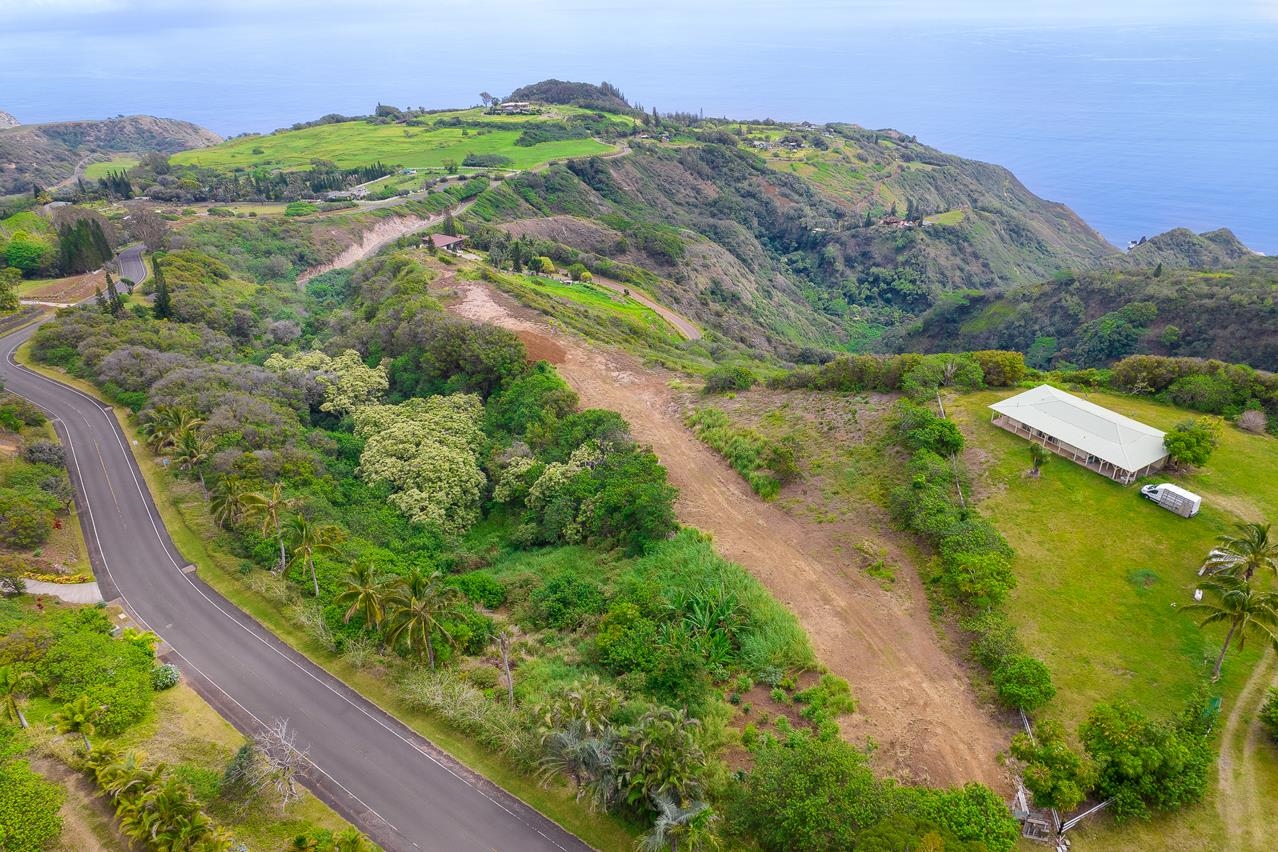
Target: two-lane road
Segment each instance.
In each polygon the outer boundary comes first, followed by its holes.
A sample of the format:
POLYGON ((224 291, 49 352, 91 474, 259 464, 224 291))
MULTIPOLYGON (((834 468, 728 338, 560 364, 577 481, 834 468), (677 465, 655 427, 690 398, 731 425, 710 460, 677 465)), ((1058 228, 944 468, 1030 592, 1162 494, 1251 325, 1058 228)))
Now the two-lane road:
MULTIPOLYGON (((163 638, 186 676, 221 713, 245 730, 277 718, 287 719, 313 764, 309 786, 387 849, 470 850, 581 850, 589 847, 534 810, 474 774, 298 654, 202 582, 186 565, 168 536, 120 428, 110 410, 88 396, 17 365, 12 353, 35 332, 32 326, 0 338, 0 372, 7 387, 48 411, 64 444, 92 562, 106 598, 120 597, 136 618, 163 638)), ((120 259, 126 278, 137 272, 141 262, 136 253, 120 259)))

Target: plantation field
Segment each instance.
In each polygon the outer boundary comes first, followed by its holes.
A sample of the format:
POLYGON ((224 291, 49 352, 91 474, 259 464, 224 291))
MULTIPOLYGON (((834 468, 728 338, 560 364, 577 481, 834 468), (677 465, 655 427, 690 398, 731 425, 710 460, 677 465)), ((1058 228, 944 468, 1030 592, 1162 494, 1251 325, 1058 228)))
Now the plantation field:
POLYGON ((88 164, 84 170, 84 179, 89 180, 98 180, 106 177, 109 172, 130 169, 138 165, 140 161, 137 157, 129 155, 118 155, 107 161, 88 164))
MULTIPOLYGON (((990 424, 987 405, 1011 392, 986 392, 957 397, 951 411, 969 440, 968 464, 978 475, 979 505, 1015 547, 1017 584, 1008 609, 1030 651, 1044 658, 1059 688, 1058 696, 1043 712, 1073 726, 1100 700, 1126 699, 1153 716, 1167 716, 1183 703, 1210 669, 1224 630, 1201 630, 1180 608, 1191 601, 1197 569, 1216 538, 1241 520, 1259 521, 1278 506, 1278 441, 1225 427, 1220 446, 1207 466, 1189 475, 1153 476, 1148 481, 1174 481, 1204 496, 1203 510, 1194 519, 1183 519, 1140 497, 1137 485, 1124 487, 1066 460, 1053 457, 1038 481, 1023 475, 1030 465, 1026 441, 990 424)), ((1096 393, 1087 395, 1094 402, 1165 430, 1192 414, 1147 401, 1096 393)), ((1218 689, 1225 698, 1225 711, 1258 660, 1260 648, 1249 645, 1244 654, 1229 653, 1218 689)))
POLYGON ((469 154, 493 154, 510 158, 511 168, 528 169, 557 159, 604 154, 613 150, 612 146, 594 139, 574 139, 547 142, 527 147, 514 144, 522 132, 515 117, 505 117, 513 126, 511 130, 494 130, 458 127, 379 125, 361 121, 326 125, 262 136, 241 138, 213 147, 180 152, 171 158, 174 162, 227 170, 251 168, 272 168, 289 169, 307 167, 314 158, 331 160, 344 169, 379 162, 411 168, 442 167, 448 159, 459 163, 469 154))

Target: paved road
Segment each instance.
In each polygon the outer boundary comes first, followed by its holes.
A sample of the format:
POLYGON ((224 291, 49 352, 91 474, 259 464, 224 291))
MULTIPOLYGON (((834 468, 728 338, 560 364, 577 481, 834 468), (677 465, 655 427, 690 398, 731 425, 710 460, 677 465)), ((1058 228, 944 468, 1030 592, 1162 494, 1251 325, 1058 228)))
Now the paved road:
POLYGON ((307 785, 388 850, 579 850, 589 848, 542 815, 475 775, 292 650, 184 568, 186 562, 171 542, 111 411, 88 396, 17 365, 12 352, 35 331, 31 326, 0 338, 0 372, 8 388, 49 411, 64 445, 92 563, 106 599, 120 598, 138 621, 158 633, 171 649, 171 657, 193 684, 219 711, 244 731, 276 718, 287 718, 314 765, 307 785))
POLYGON ((143 246, 139 244, 130 246, 122 250, 117 257, 119 267, 120 277, 140 284, 147 276, 147 270, 142 258, 143 246))

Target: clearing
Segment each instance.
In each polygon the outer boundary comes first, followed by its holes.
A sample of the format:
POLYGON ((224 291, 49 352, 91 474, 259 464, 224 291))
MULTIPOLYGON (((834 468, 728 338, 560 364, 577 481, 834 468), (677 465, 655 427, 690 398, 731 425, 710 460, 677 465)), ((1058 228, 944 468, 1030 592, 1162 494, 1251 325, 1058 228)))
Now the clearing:
MULTIPOLYGON (((669 386, 674 374, 641 366, 628 355, 592 348, 549 327, 543 320, 482 283, 453 278, 456 314, 515 330, 534 354, 554 358, 561 374, 580 395, 583 406, 610 408, 625 416, 638 440, 652 445, 680 492, 677 509, 681 522, 712 533, 719 552, 746 567, 800 618, 823 665, 849 681, 862 709, 843 721, 843 735, 856 743, 871 738, 878 746, 873 759, 882 770, 908 781, 941 785, 977 780, 1006 792, 1010 782, 995 757, 1006 746, 1010 730, 996 722, 974 693, 965 669, 942 647, 930 622, 922 587, 910 571, 890 593, 852 564, 841 538, 820 524, 798 518, 758 499, 735 472, 681 424, 681 403, 669 386)), ((869 521, 861 538, 875 537, 875 526, 869 521)))
POLYGON ((135 167, 140 163, 140 159, 133 155, 117 155, 106 161, 90 163, 83 168, 83 179, 88 180, 98 180, 106 177, 109 172, 127 170, 135 167))

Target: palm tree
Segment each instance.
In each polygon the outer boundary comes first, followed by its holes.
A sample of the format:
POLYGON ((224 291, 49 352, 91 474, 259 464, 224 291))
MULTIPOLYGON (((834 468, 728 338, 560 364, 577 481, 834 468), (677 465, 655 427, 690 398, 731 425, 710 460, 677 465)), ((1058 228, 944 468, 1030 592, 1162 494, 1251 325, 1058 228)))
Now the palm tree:
POLYGON ((1042 467, 1048 463, 1051 457, 1051 453, 1046 447, 1041 444, 1031 442, 1029 445, 1029 452, 1032 464, 1031 476, 1038 477, 1042 467))
POLYGON ((243 479, 239 476, 231 475, 223 478, 216 487, 211 499, 210 505, 215 521, 224 528, 228 528, 233 524, 239 521, 244 517, 246 509, 244 498, 248 491, 243 479))
POLYGON ((344 537, 344 531, 338 526, 331 524, 314 524, 302 514, 291 516, 286 526, 285 534, 289 541, 294 563, 299 562, 310 570, 315 598, 319 596, 318 581, 313 557, 317 554, 337 555, 338 545, 344 537))
POLYGON ((159 454, 172 447, 183 432, 193 430, 205 422, 195 411, 181 406, 162 404, 156 406, 149 415, 147 421, 139 428, 153 451, 159 454))
POLYGON ((617 766, 618 740, 612 727, 597 728, 592 732, 581 719, 575 719, 563 728, 548 732, 543 741, 544 753, 539 763, 540 773, 543 783, 566 774, 573 782, 578 800, 587 799, 593 809, 609 810, 620 792, 617 766))
POLYGON ((174 461, 180 469, 188 473, 197 472, 202 491, 207 500, 208 494, 207 489, 202 471, 196 471, 211 455, 213 447, 212 443, 201 435, 198 429, 190 428, 179 433, 172 445, 174 461))
POLYGON ((27 721, 21 710, 19 699, 27 697, 43 686, 42 680, 32 672, 19 670, 9 664, 0 668, 0 716, 10 721, 16 722, 24 729, 28 727, 27 721))
POLYGON ((280 483, 275 482, 270 492, 249 492, 240 496, 245 517, 260 519, 263 537, 274 533, 279 547, 279 573, 284 572, 287 563, 283 527, 283 513, 297 504, 294 499, 284 497, 280 483))
POLYGON ((50 718, 56 731, 60 734, 80 734, 87 752, 92 752, 92 747, 88 737, 96 732, 95 723, 103 711, 104 707, 92 705, 87 695, 82 694, 75 699, 63 705, 62 709, 54 713, 50 718))
POLYGON ((344 615, 344 622, 348 623, 357 614, 362 616, 367 626, 371 629, 380 625, 385 616, 386 596, 386 585, 372 566, 366 563, 356 563, 351 569, 346 579, 345 585, 335 598, 336 604, 349 606, 344 615))
POLYGON ((645 852, 660 852, 667 849, 678 852, 682 843, 688 852, 705 849, 713 849, 719 847, 719 840, 714 827, 717 817, 707 802, 696 800, 685 806, 678 803, 668 793, 660 792, 651 798, 659 813, 652 830, 643 836, 639 844, 639 849, 645 852))
POLYGON ((146 752, 130 750, 122 755, 99 763, 95 768, 95 777, 100 787, 114 800, 139 798, 160 780, 166 768, 163 764, 152 767, 146 766, 146 752))
POLYGON ((1237 633, 1241 650, 1249 633, 1259 634, 1278 648, 1278 592, 1256 592, 1244 579, 1226 574, 1204 582, 1201 587, 1203 591, 1211 594, 1216 600, 1212 602, 1193 603, 1185 607, 1186 611, 1207 613, 1200 623, 1200 627, 1215 623, 1229 623, 1229 629, 1213 670, 1212 681, 1219 679, 1225 655, 1237 633))
POLYGON ((356 829, 351 827, 336 835, 333 840, 335 852, 369 852, 373 847, 370 841, 356 829))
POLYGON ((424 651, 431 669, 435 668, 434 636, 438 634, 451 644, 452 638, 445 621, 450 616, 456 615, 458 611, 456 590, 443 584, 443 574, 437 571, 428 574, 418 568, 394 585, 387 601, 387 639, 393 645, 402 642, 411 651, 415 651, 420 661, 424 651))
POLYGON ((1278 539, 1270 536, 1271 524, 1241 523, 1236 526, 1241 534, 1237 536, 1223 535, 1217 538, 1217 547, 1211 550, 1198 573, 1203 574, 1240 576, 1244 581, 1249 582, 1257 571, 1268 568, 1278 575, 1278 539))

